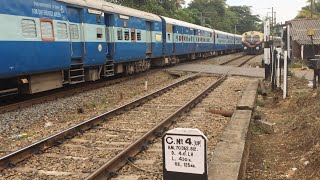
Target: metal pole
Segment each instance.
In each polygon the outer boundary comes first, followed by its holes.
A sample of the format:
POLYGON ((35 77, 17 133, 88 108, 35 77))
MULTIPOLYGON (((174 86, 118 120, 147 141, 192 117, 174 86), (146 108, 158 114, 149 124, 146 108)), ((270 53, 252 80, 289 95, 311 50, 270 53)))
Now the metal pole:
POLYGON ((290 24, 288 24, 287 27, 287 54, 289 59, 291 59, 291 52, 290 45, 291 47, 290 42, 291 42, 290 39, 290 24))
POLYGON ((274 11, 272 6, 272 21, 271 26, 273 29, 274 23, 273 25, 274 21, 274 11))
POLYGON ((287 59, 288 55, 287 51, 284 51, 284 81, 283 88, 284 86, 283 91, 283 99, 284 99, 286 98, 288 94, 287 83, 287 76, 288 68, 287 59))
POLYGON ((235 33, 233 34, 236 34, 237 30, 237 25, 235 25, 235 33))
POLYGON ((311 18, 313 18, 313 0, 311 0, 311 18))
POLYGON ((200 12, 200 23, 202 27, 203 25, 203 14, 204 13, 200 12))

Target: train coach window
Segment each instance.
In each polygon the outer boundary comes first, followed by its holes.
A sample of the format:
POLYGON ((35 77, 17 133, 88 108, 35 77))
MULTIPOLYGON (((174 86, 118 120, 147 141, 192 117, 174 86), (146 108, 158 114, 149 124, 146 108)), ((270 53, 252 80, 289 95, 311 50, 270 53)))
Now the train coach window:
POLYGON ((254 35, 252 39, 252 43, 255 43, 260 41, 260 36, 258 35, 254 35))
POLYGON ((50 20, 45 19, 41 20, 41 28, 42 40, 45 41, 54 41, 53 25, 51 20, 50 20))
POLYGON ((131 33, 131 41, 135 41, 136 40, 136 36, 134 35, 136 35, 134 30, 132 30, 131 33))
POLYGON ((157 42, 161 42, 162 40, 162 34, 158 34, 158 32, 155 37, 157 42))
POLYGON ((103 33, 102 28, 97 28, 97 39, 102 39, 103 37, 103 33))
POLYGON ((56 26, 57 30, 57 38, 60 39, 68 39, 68 35, 67 24, 65 23, 58 22, 56 26))
POLYGON ((78 25, 76 24, 70 24, 69 28, 70 30, 70 38, 73 39, 79 39, 80 36, 79 35, 78 25))
POLYGON ((21 22, 22 33, 23 37, 28 38, 36 38, 37 36, 36 24, 34 20, 30 19, 22 19, 21 22))
POLYGON ((128 41, 129 41, 130 38, 129 33, 130 35, 129 30, 126 29, 124 33, 125 37, 125 40, 128 41))
POLYGON ((171 41, 171 35, 169 34, 167 34, 167 41, 171 41))
POLYGON ((141 31, 137 31, 137 40, 140 41, 141 41, 141 31))
POLYGON ((119 40, 123 40, 123 34, 122 29, 118 29, 117 32, 118 41, 119 40))

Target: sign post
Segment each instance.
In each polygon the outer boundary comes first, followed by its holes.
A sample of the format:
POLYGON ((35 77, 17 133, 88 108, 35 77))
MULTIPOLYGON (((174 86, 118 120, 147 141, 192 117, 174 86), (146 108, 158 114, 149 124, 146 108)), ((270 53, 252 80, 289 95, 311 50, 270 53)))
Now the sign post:
POLYGON ((203 133, 199 129, 181 128, 177 128, 167 132, 162 138, 163 158, 163 180, 208 180, 207 159, 207 139, 203 133))

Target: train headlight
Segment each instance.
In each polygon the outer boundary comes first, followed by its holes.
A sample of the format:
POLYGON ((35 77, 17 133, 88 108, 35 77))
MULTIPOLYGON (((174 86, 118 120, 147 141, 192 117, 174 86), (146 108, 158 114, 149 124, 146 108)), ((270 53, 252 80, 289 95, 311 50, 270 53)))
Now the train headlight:
POLYGON ((256 46, 256 50, 259 50, 261 48, 257 47, 256 46))
POLYGON ((244 50, 247 50, 247 47, 245 45, 244 50))

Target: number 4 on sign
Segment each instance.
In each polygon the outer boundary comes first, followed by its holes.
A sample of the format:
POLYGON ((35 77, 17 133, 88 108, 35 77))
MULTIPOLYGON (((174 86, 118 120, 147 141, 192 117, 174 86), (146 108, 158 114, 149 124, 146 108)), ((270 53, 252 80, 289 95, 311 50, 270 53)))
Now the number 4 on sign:
POLYGON ((191 138, 187 138, 185 141, 186 144, 192 145, 191 138))

